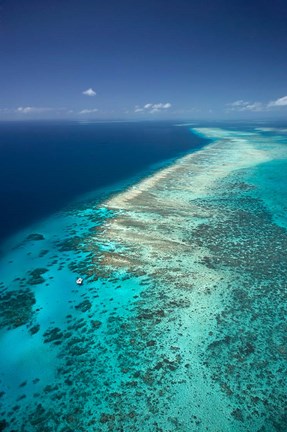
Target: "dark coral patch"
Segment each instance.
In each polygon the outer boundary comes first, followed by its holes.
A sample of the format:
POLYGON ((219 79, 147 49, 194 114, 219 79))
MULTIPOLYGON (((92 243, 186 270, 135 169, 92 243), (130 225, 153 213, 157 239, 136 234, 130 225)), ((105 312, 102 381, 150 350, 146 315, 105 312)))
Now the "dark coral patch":
POLYGON ((36 285, 41 284, 45 282, 45 280, 42 275, 46 273, 49 270, 45 268, 38 268, 29 272, 30 276, 28 283, 32 285, 36 285))
POLYGON ((33 233, 29 235, 28 235, 26 239, 26 240, 31 241, 38 241, 43 240, 46 238, 41 234, 37 233, 33 233))
POLYGON ((83 312, 85 312, 89 310, 90 310, 90 309, 92 305, 90 301, 88 300, 86 300, 84 301, 79 304, 75 306, 75 308, 83 312))
POLYGON ((9 328, 15 328, 28 323, 32 319, 33 313, 32 308, 36 301, 33 292, 28 289, 17 291, 8 291, 0 297, 0 328, 8 327, 9 328))

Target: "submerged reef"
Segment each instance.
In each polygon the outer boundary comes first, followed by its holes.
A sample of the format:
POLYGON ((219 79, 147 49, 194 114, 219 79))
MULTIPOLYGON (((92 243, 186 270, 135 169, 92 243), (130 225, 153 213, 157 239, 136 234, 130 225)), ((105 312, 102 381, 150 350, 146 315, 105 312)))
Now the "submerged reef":
MULTIPOLYGON (((287 230, 276 224, 272 214, 249 175, 257 165, 272 161, 274 148, 278 152, 278 142, 267 145, 260 134, 216 130, 200 130, 210 136, 219 139, 196 153, 189 155, 130 188, 93 207, 71 210, 69 215, 77 216, 81 222, 78 227, 68 226, 66 238, 55 239, 55 256, 45 255, 38 259, 49 259, 49 265, 34 267, 26 281, 36 291, 26 291, 27 311, 31 310, 33 299, 46 285, 36 286, 43 278, 47 284, 49 272, 56 266, 58 272, 70 271, 74 277, 81 275, 86 283, 80 287, 75 286, 61 305, 67 312, 57 323, 55 318, 45 328, 34 321, 30 329, 31 337, 40 338, 45 348, 56 354, 56 369, 49 383, 41 384, 45 377, 36 377, 20 387, 19 400, 2 411, 2 430, 26 432, 60 431, 124 432, 231 432, 283 432, 286 427, 286 369, 287 347, 286 332, 287 230), (25 396, 30 385, 33 389, 32 401, 25 396), (86 222, 90 229, 79 232, 86 222)), ((13 290, 6 299, 7 307, 1 315, 3 321, 10 319, 13 290)), ((28 313, 22 324, 32 320, 28 313)))
POLYGON ((20 289, 16 291, 5 291, 0 297, 0 328, 15 328, 29 323, 33 317, 33 307, 36 301, 34 295, 32 291, 28 289, 20 289))
POLYGON ((32 285, 36 285, 44 283, 45 281, 44 277, 42 275, 49 271, 45 268, 38 268, 29 272, 29 275, 28 284, 32 285))
POLYGON ((31 233, 33 234, 28 235, 26 240, 29 241, 35 241, 44 240, 45 238, 43 234, 35 233, 31 233))

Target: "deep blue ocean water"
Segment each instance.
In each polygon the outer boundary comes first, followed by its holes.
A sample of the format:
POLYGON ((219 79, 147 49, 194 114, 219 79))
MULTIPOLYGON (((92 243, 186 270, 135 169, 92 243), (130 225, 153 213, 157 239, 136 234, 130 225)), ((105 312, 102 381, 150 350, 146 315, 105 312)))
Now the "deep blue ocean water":
POLYGON ((0 123, 0 195, 1 202, 0 223, 0 244, 3 239, 31 223, 60 209, 81 195, 125 180, 146 170, 153 164, 178 156, 199 146, 204 140, 191 134, 187 128, 175 127, 170 123, 111 123, 105 124, 68 122, 64 123, 42 122, 9 122, 11 123, 0 123))

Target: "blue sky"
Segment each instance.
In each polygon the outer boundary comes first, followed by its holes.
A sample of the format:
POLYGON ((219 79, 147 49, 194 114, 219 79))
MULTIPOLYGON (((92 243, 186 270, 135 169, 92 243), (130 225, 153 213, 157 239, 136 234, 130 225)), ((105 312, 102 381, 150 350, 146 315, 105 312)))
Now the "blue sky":
POLYGON ((0 5, 0 43, 1 57, 0 80, 0 119, 66 118, 77 119, 196 119, 287 118, 287 2, 283 0, 198 0, 147 0, 143 1, 131 0, 49 0, 1 0, 0 5))

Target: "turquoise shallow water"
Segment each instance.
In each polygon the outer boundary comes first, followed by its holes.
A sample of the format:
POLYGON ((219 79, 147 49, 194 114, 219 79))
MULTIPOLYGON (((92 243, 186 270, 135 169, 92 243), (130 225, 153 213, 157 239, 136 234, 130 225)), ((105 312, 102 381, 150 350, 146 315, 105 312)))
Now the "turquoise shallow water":
MULTIPOLYGON (((110 379, 111 369, 116 369, 114 347, 107 342, 110 323, 114 317, 126 317, 130 312, 130 301, 141 292, 141 279, 126 275, 124 270, 110 273, 103 278, 98 278, 96 268, 97 256, 81 250, 81 239, 88 235, 89 229, 95 229, 111 216, 111 212, 104 208, 95 209, 91 212, 89 208, 81 207, 56 216, 35 227, 36 232, 22 232, 13 240, 14 246, 1 262, 2 289, 1 316, 1 389, 2 415, 5 419, 1 425, 5 430, 57 430, 67 423, 65 417, 79 406, 79 386, 87 386, 91 380, 86 370, 88 363, 90 369, 94 362, 105 371, 99 380, 110 379), (64 417, 60 419, 53 415, 50 420, 50 409, 56 411, 60 399, 65 399, 64 417), (78 275, 84 277, 84 285, 78 287, 75 282, 78 275), (75 387, 78 391, 73 404, 69 393, 73 394, 75 387), (31 411, 27 421, 27 409, 31 411), (91 271, 91 257, 94 264, 91 271), (109 364, 105 364, 108 356, 109 364)), ((98 246, 98 252, 114 249, 115 245, 100 242, 98 246)), ((99 393, 96 385, 95 392, 99 393)))
POLYGON ((212 140, 206 147, 177 161, 102 202, 84 201, 20 233, 6 244, 7 253, 1 260, 1 358, 1 430, 30 432, 107 431, 221 432, 236 431, 269 432, 286 430, 286 362, 287 358, 286 321, 287 243, 286 222, 287 194, 286 190, 287 140, 285 132, 271 130, 235 130, 202 128, 194 131, 212 140), (74 281, 78 275, 84 278, 84 284, 78 287, 74 281))

